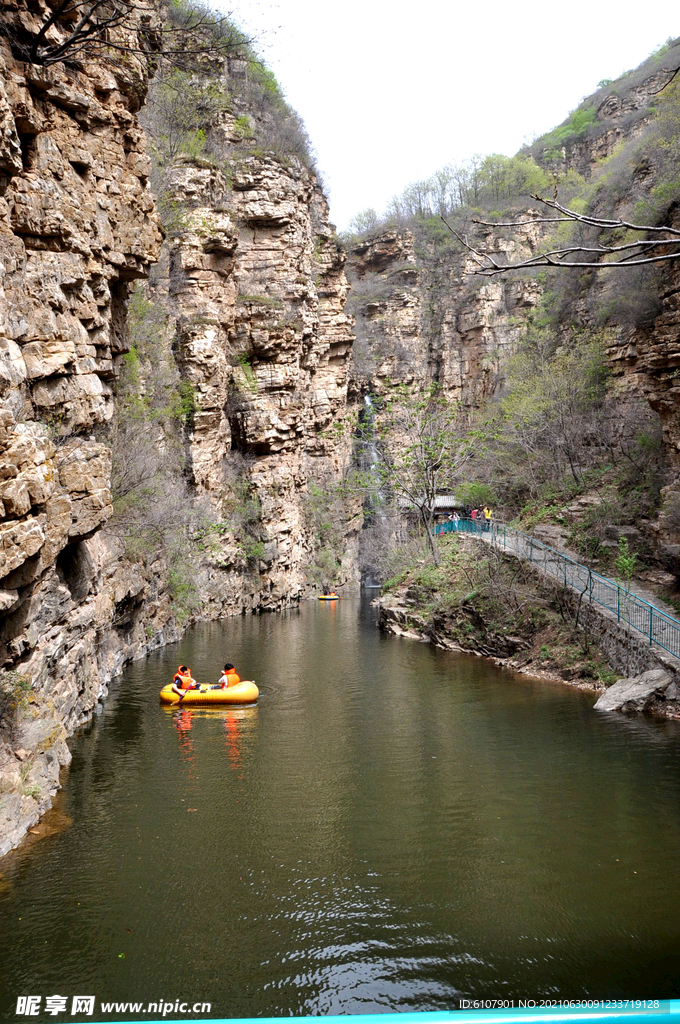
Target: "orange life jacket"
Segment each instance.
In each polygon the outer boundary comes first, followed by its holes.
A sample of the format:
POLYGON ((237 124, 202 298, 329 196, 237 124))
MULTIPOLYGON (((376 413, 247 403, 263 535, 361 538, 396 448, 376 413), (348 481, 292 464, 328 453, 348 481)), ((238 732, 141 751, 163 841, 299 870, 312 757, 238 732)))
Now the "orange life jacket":
POLYGON ((186 675, 181 674, 179 668, 172 682, 180 688, 185 689, 193 688, 195 686, 195 682, 191 676, 190 669, 186 675))
MULTIPOLYGON (((226 675, 227 679, 226 683, 226 687, 237 685, 241 681, 239 676, 234 670, 230 670, 226 675)), ((223 683, 223 688, 225 685, 223 683)))

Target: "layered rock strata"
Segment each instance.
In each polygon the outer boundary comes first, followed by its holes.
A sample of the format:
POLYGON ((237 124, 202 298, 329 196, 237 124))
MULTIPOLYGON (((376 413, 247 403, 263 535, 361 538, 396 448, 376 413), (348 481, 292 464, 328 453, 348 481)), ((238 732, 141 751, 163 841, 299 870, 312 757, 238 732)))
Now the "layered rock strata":
MULTIPOLYGON (((663 505, 657 520, 651 524, 651 538, 659 563, 675 577, 675 588, 680 580, 680 388, 677 383, 680 372, 680 268, 672 266, 659 275, 658 286, 659 311, 649 323, 618 330, 606 351, 613 378, 617 383, 622 403, 633 398, 644 398, 658 416, 661 425, 667 482, 662 491, 663 505)), ((673 223, 677 226, 680 220, 676 217, 673 223)))
MULTIPOLYGON (((130 289, 159 257, 169 272, 157 278, 153 294, 170 315, 164 358, 175 362, 193 400, 185 439, 188 500, 210 508, 211 533, 192 567, 198 598, 193 618, 280 607, 304 594, 316 540, 307 502, 311 482, 321 491, 340 480, 351 451, 351 424, 345 422, 351 319, 343 311, 347 285, 325 198, 313 172, 295 158, 280 160, 250 151, 236 128, 236 113, 224 110, 218 129, 237 155, 227 168, 216 161, 178 160, 171 170, 170 199, 181 211, 182 225, 161 250, 163 233, 148 182, 151 168, 137 114, 146 86, 146 70, 131 59, 126 73, 91 64, 71 71, 58 64, 47 70, 18 63, 6 47, 2 51, 0 103, 0 289, 0 646, 5 713, 0 754, 0 856, 12 847, 50 804, 62 766, 71 759, 65 738, 100 706, 111 678, 130 659, 180 636, 182 627, 167 588, 168 569, 161 551, 136 564, 112 515, 110 427, 117 417, 115 383, 129 346, 127 311, 130 289), (227 512, 244 488, 260 512, 252 551, 245 550, 227 512)), ((344 555, 346 577, 354 571, 351 542, 344 555)))
MULTIPOLYGON (((354 245, 350 252, 351 308, 358 318, 353 372, 354 392, 382 394, 395 381, 419 390, 434 380, 464 411, 477 408, 502 385, 504 364, 523 334, 528 315, 541 299, 541 283, 518 272, 484 280, 468 276, 475 264, 441 240, 441 229, 428 222, 416 227, 417 238, 407 231, 385 230, 354 245)), ((663 470, 670 481, 665 489, 665 506, 657 520, 641 524, 652 561, 680 581, 680 411, 677 382, 680 371, 680 273, 671 262, 657 271, 645 267, 592 275, 552 282, 564 287, 564 315, 557 329, 566 345, 575 327, 601 332, 607 338, 607 356, 612 376, 612 432, 638 420, 641 434, 656 424, 657 413, 663 433, 663 470)), ((633 73, 632 85, 625 76, 582 104, 596 119, 585 132, 561 148, 561 159, 549 135, 532 146, 533 156, 561 174, 575 170, 588 179, 604 171, 603 196, 592 203, 611 202, 604 216, 636 219, 635 204, 654 191, 660 146, 652 122, 658 113, 659 92, 669 78, 657 63, 633 73), (619 174, 621 185, 607 193, 606 176, 619 174), (613 156, 615 161, 602 168, 602 160, 613 156)), ((479 246, 515 262, 539 251, 551 228, 536 223, 504 231, 475 226, 479 246)), ((657 216, 677 229, 678 212, 674 205, 657 216)), ((528 208, 520 217, 535 221, 539 214, 528 208)))
MULTIPOLYGON (((654 115, 659 93, 668 82, 668 73, 658 68, 653 70, 636 85, 626 88, 625 81, 612 83, 602 91, 593 111, 594 121, 581 136, 570 140, 567 144, 550 145, 550 134, 546 140, 548 146, 547 151, 543 141, 534 146, 538 161, 556 163, 562 172, 574 170, 588 179, 597 169, 599 162, 612 156, 623 141, 640 136, 654 115)), ((672 66, 674 57, 668 55, 672 66)))
MULTIPOLYGON (((310 483, 330 487, 340 478, 351 454, 351 426, 346 424, 347 366, 353 338, 351 318, 343 311, 347 288, 343 255, 329 222, 327 204, 315 176, 299 161, 249 155, 247 149, 231 166, 229 187, 222 169, 188 163, 177 165, 172 173, 171 200, 186 211, 187 227, 168 246, 169 277, 167 287, 175 325, 175 352, 183 378, 191 384, 196 406, 186 439, 190 477, 197 494, 208 498, 216 516, 227 521, 235 477, 247 480, 262 513, 258 534, 262 549, 244 573, 243 554, 232 531, 226 530, 214 552, 204 614, 217 615, 247 606, 273 610, 300 598, 309 582, 306 571, 317 541, 304 509, 310 483)), ((346 576, 351 573, 351 547, 347 554, 346 576)))
MULTIPOLYGON (((462 413, 475 408, 494 393, 499 383, 502 364, 519 342, 528 315, 542 296, 540 285, 532 278, 482 280, 472 276, 475 266, 470 257, 424 234, 416 240, 411 231, 389 230, 351 247, 348 272, 353 287, 349 306, 357 319, 352 381, 356 391, 379 394, 396 384, 407 384, 419 389, 436 380, 446 397, 460 405, 462 413)), ((521 258, 537 247, 539 227, 531 223, 511 238, 487 231, 486 248, 514 259, 521 258)))
MULTIPOLYGON (((48 805, 58 782, 59 767, 70 759, 64 737, 89 716, 107 691, 108 679, 141 645, 132 610, 145 598, 153 603, 154 584, 121 566, 117 542, 101 533, 112 512, 109 447, 94 436, 113 414, 112 380, 126 345, 125 317, 129 282, 144 276, 160 249, 161 230, 148 184, 149 162, 136 113, 144 91, 145 68, 132 58, 124 71, 93 65, 72 71, 59 64, 46 68, 16 62, 5 42, 0 47, 0 502, 0 661, 7 671, 3 677, 5 718, 11 717, 11 702, 22 702, 21 678, 31 681, 30 696, 13 731, 6 720, 0 752, 0 854, 10 848, 48 805)), ((20 5, 13 10, 17 25, 36 14, 20 5)))

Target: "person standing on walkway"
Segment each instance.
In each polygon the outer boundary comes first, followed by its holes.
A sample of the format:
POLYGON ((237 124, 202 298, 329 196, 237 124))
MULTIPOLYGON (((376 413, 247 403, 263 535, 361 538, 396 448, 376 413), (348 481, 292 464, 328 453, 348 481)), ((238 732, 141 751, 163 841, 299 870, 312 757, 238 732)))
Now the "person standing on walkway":
POLYGON ((483 510, 484 520, 484 530, 489 532, 492 518, 492 512, 491 508, 487 505, 485 505, 483 510))

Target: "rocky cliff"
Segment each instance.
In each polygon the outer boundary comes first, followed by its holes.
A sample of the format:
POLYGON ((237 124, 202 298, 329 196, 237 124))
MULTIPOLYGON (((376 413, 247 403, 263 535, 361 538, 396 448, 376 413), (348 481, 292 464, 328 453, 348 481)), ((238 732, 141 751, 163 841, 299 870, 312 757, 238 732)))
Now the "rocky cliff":
MULTIPOLYGON (((530 220, 541 215, 528 193, 537 189, 549 196, 557 188, 561 200, 591 204, 604 215, 631 215, 636 201, 644 205, 659 183, 659 149, 670 151, 678 130, 672 113, 662 114, 671 81, 669 71, 680 63, 680 40, 670 40, 642 64, 614 81, 602 81, 594 94, 585 98, 563 123, 522 150, 516 157, 521 166, 503 171, 503 157, 473 160, 464 168, 445 167, 429 181, 415 183, 393 200, 383 225, 350 242, 350 273, 353 286, 352 307, 359 319, 353 365, 357 378, 434 377, 451 396, 474 405, 494 391, 499 367, 522 334, 527 311, 536 305, 547 281, 524 274, 508 274, 489 280, 470 277, 477 265, 441 223, 440 213, 452 215, 457 228, 475 244, 512 262, 532 255, 553 230, 550 225, 528 224, 510 231, 481 226, 477 221, 530 220), (653 127, 664 115, 669 121, 664 134, 653 127)), ((589 319, 581 299, 593 282, 586 275, 570 294, 574 322, 589 319)), ((657 202, 656 216, 665 216, 668 205, 657 202)), ((645 288, 648 281, 631 280, 631 288, 645 288)), ((603 292, 598 303, 604 307, 612 296, 603 292)))
MULTIPOLYGON (((227 65, 218 70, 221 115, 209 126, 233 160, 177 155, 164 170, 163 203, 177 215, 166 243, 149 182, 152 169, 138 115, 148 83, 148 67, 135 57, 118 63, 87 62, 43 68, 20 62, 3 43, 0 70, 0 585, 2 689, 0 699, 0 855, 10 849, 50 804, 62 766, 70 760, 66 739, 104 700, 109 682, 127 660, 174 639, 193 618, 280 607, 305 593, 316 543, 309 496, 335 484, 351 451, 351 436, 344 427, 351 320, 343 311, 347 285, 325 198, 313 171, 295 156, 282 158, 255 147, 242 125, 247 121, 248 95, 233 108, 227 65), (177 605, 163 543, 139 545, 111 484, 134 461, 136 453, 120 444, 130 396, 128 308, 131 294, 160 257, 149 296, 165 310, 161 347, 150 358, 167 366, 169 385, 184 396, 181 479, 168 481, 195 514, 184 531, 195 596, 189 613, 177 605), (248 548, 230 513, 244 499, 255 512, 248 548)), ((13 10, 17 38, 24 18, 34 30, 36 12, 30 5, 13 10)), ((152 424, 151 448, 161 452, 176 440, 152 424)), ((132 383, 138 408, 144 408, 149 384, 143 373, 132 383)), ((351 546, 340 557, 351 571, 351 546)))
MULTIPOLYGON (((250 608, 273 610, 300 598, 312 582, 307 571, 319 541, 308 514, 309 486, 331 486, 340 476, 351 455, 351 435, 342 427, 346 416, 347 364, 352 342, 351 319, 344 311, 347 284, 344 272, 345 257, 328 222, 328 206, 315 175, 299 159, 286 162, 244 150, 237 161, 231 157, 229 186, 222 168, 181 161, 171 172, 171 201, 186 210, 186 228, 168 243, 168 275, 155 294, 166 292, 173 315, 175 353, 184 380, 190 384, 195 405, 186 436, 189 480, 196 495, 206 497, 217 519, 225 524, 207 561, 203 614, 218 615, 250 608), (247 483, 259 510, 249 573, 228 513, 237 493, 233 482, 247 483)), ((219 127, 228 144, 240 149, 227 116, 219 127)), ((351 552, 343 575, 351 571, 351 552)))
MULTIPOLYGON (((532 277, 473 278, 473 263, 439 221, 379 230, 350 246, 348 273, 354 291, 347 307, 346 257, 328 220, 328 207, 297 121, 270 74, 246 51, 189 73, 155 71, 150 104, 139 114, 149 85, 147 59, 58 63, 46 68, 23 62, 5 41, 0 48, 0 689, 0 855, 13 845, 49 804, 69 754, 65 738, 100 706, 111 678, 129 660, 173 639, 192 619, 284 607, 324 583, 356 580, 362 489, 343 486, 352 458, 355 425, 368 396, 382 398, 398 383, 420 392, 435 380, 466 420, 501 388, 505 366, 544 296, 544 283, 532 277), (142 494, 160 481, 168 500, 145 533, 142 494), (130 298, 143 310, 161 310, 157 325, 130 336, 130 298), (183 558, 182 577, 166 539, 166 516, 183 558), (153 406, 153 391, 162 392, 168 415, 153 406), (137 419, 137 435, 126 430, 131 411, 137 419), (129 439, 146 435, 139 452, 129 439), (358 318, 353 352, 352 315, 358 318)), ((667 270, 646 313, 610 330, 608 357, 623 390, 645 397, 662 418, 667 450, 676 461, 680 435, 675 382, 680 281, 667 270)), ((545 166, 594 178, 601 159, 617 159, 619 143, 638 140, 652 121, 657 65, 618 87, 616 83, 531 151, 545 166)), ((534 252, 544 236, 534 222, 512 232, 483 228, 485 245, 514 259, 534 252)), ((10 43, 30 34, 46 11, 31 0, 18 0, 10 10, 10 43)), ((680 498, 656 527, 674 565, 680 552, 680 498)), ((586 282, 570 298, 574 324, 595 323, 586 282)), ((653 166, 637 162, 633 182, 650 193, 653 166)), ((153 52, 158 28, 145 19, 141 51, 153 52)), ((600 308, 607 290, 595 287, 600 308)))
MULTIPOLYGON (((502 363, 517 345, 529 312, 536 306, 542 292, 539 284, 530 278, 483 280, 472 278, 473 261, 451 244, 440 227, 414 226, 417 239, 412 230, 387 230, 350 247, 348 274, 353 287, 349 306, 356 318, 356 340, 353 357, 353 388, 359 392, 379 394, 396 383, 405 383, 419 388, 435 380, 449 399, 468 412, 496 392, 502 363)), ((493 242, 499 250, 518 255, 536 248, 539 232, 532 224, 509 239, 499 237, 493 242)))
MULTIPOLYGON (((629 525, 642 526, 642 550, 649 564, 669 570, 673 576, 657 573, 665 586, 680 578, 680 499, 677 482, 680 423, 677 396, 679 277, 674 263, 661 270, 638 268, 598 274, 510 272, 490 279, 471 276, 477 264, 435 215, 437 177, 412 189, 430 195, 422 213, 403 220, 409 200, 393 202, 395 227, 389 221, 350 243, 348 272, 352 286, 349 307, 358 320, 352 366, 352 393, 382 396, 395 384, 405 383, 417 392, 435 381, 448 398, 459 403, 465 419, 501 392, 509 357, 516 351, 529 323, 546 325, 567 349, 582 332, 604 337, 610 380, 607 431, 648 434, 651 445, 660 425, 664 444, 655 469, 665 485, 663 507, 650 515, 646 506, 629 525)), ((678 135, 677 98, 665 67, 676 67, 680 59, 680 42, 676 41, 615 82, 605 83, 560 125, 514 159, 534 159, 537 174, 554 176, 547 194, 557 187, 560 198, 598 216, 678 226, 674 162, 678 135)), ((539 224, 535 200, 510 191, 495 202, 508 204, 505 214, 461 207, 451 210, 456 227, 477 246, 512 263, 537 253, 551 239, 557 243, 553 224, 539 224), (508 229, 475 223, 479 220, 526 222, 508 229)), ((617 504, 613 479, 557 513, 562 525, 597 515, 606 524, 606 503, 617 504)), ((626 512, 614 506, 609 512, 612 522, 627 524, 626 512)), ((603 546, 617 548, 619 532, 612 526, 603 546)), ((596 245, 596 232, 580 236, 596 245)), ((484 202, 492 202, 493 181, 484 202)), ((654 489, 647 479, 640 487, 654 489)))
MULTIPOLYGON (((4 730, 0 759, 0 853, 8 849, 48 805, 58 781, 59 766, 71 759, 64 738, 93 711, 105 694, 108 680, 136 647, 126 627, 125 603, 143 586, 118 563, 115 547, 101 532, 112 512, 109 447, 95 436, 113 414, 111 382, 126 346, 125 319, 129 283, 145 275, 160 249, 161 231, 148 185, 149 162, 136 114, 145 90, 146 67, 137 60, 129 61, 126 71, 95 66, 74 70, 58 64, 45 68, 16 61, 6 43, 0 48, 0 117, 3 123, 0 156, 0 444, 2 448, 0 496, 1 653, 4 715, 20 719, 4 730), (22 692, 22 679, 30 680, 30 695, 22 692)), ((17 28, 35 17, 35 10, 18 5, 13 14, 17 28)))

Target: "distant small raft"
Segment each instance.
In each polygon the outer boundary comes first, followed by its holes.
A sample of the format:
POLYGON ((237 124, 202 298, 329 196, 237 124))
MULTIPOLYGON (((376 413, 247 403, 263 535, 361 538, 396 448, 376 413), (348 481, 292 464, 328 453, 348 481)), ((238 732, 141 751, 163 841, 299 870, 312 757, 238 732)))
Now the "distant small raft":
POLYGON ((199 688, 186 691, 181 700, 173 689, 171 684, 166 685, 160 692, 160 699, 162 703, 188 705, 201 705, 206 706, 232 704, 250 704, 258 700, 259 690, 255 682, 244 680, 225 689, 212 689, 202 683, 199 688))
POLYGON ((320 595, 317 600, 324 601, 335 601, 340 599, 339 595, 320 595))

